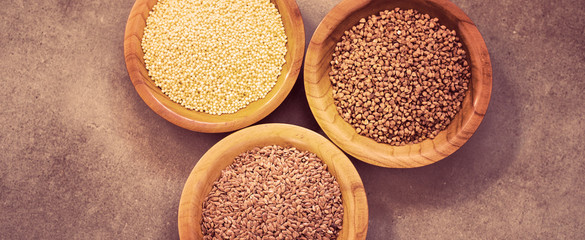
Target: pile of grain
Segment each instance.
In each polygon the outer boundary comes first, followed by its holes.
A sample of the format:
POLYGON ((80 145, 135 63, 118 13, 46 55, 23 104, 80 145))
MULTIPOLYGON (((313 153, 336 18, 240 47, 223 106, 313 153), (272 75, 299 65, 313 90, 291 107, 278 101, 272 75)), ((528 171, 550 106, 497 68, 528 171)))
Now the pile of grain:
POLYGON ((333 86, 333 97, 337 110, 344 120, 351 124, 359 134, 369 137, 379 142, 395 145, 402 145, 420 142, 428 138, 434 138, 438 133, 446 128, 460 109, 467 90, 471 76, 470 68, 466 58, 466 53, 455 32, 440 24, 437 19, 413 10, 394 9, 390 11, 387 10, 360 20, 358 24, 344 33, 340 42, 336 45, 331 64, 330 79, 333 86))
POLYGON ((278 146, 268 146, 261 148, 257 148, 239 155, 232 164, 222 171, 220 178, 215 182, 210 193, 203 204, 202 221, 201 226, 205 239, 336 239, 342 227, 343 211, 340 188, 336 180, 329 172, 326 165, 314 154, 306 151, 300 151, 294 148, 285 148, 278 146))
POLYGON ((218 115, 236 112, 251 103, 264 97, 274 86, 285 62, 286 46, 287 41, 282 20, 277 8, 270 1, 260 0, 160 0, 154 7, 147 20, 142 41, 145 62, 149 75, 157 86, 172 100, 189 109, 218 115))

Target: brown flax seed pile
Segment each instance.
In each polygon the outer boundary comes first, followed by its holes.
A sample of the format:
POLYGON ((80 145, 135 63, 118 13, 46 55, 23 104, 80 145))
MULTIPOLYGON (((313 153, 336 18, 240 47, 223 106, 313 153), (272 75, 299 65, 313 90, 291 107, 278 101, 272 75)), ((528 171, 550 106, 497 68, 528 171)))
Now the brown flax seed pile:
POLYGON ((201 225, 204 239, 336 239, 338 234, 342 227, 343 211, 340 188, 335 178, 329 172, 326 165, 314 154, 306 151, 300 151, 294 148, 285 148, 278 146, 267 146, 262 148, 257 148, 241 154, 234 160, 233 164, 224 169, 220 177, 214 184, 210 193, 203 204, 202 221, 201 225))

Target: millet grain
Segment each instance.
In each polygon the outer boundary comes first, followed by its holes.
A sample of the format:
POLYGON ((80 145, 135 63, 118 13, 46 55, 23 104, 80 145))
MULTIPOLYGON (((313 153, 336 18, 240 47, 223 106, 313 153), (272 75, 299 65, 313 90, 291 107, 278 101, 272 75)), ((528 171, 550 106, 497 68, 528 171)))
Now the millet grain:
POLYGON ((216 115, 234 113, 251 103, 265 97, 275 85, 285 62, 286 46, 287 41, 281 16, 273 3, 265 0, 159 0, 147 18, 142 43, 145 64, 149 75, 156 85, 172 100, 189 109, 216 115))

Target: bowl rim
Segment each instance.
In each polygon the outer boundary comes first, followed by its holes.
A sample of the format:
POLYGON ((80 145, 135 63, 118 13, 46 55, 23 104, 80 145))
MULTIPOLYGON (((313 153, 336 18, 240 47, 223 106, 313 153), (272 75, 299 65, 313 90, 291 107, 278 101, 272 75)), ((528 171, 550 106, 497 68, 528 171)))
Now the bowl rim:
MULTIPOLYGON (((283 84, 277 89, 278 84, 271 90, 265 98, 251 103, 244 108, 233 114, 214 115, 198 112, 208 117, 216 119, 216 121, 208 121, 198 118, 190 118, 174 110, 159 100, 157 97, 169 98, 167 96, 152 89, 145 83, 151 80, 144 65, 143 55, 141 44, 144 28, 137 27, 144 25, 150 11, 159 0, 136 0, 130 13, 126 25, 124 39, 124 57, 127 70, 131 81, 138 94, 151 110, 168 121, 183 128, 193 131, 211 133, 230 132, 256 123, 271 113, 281 104, 291 91, 299 75, 304 57, 305 43, 305 36, 304 25, 301 13, 295 0, 270 0, 276 5, 282 17, 283 13, 282 8, 288 9, 287 14, 290 18, 292 35, 287 38, 287 55, 291 54, 290 69, 280 74, 285 76, 280 80, 283 84), (255 110, 245 115, 236 115, 241 111, 262 100, 267 100, 262 105, 258 105, 255 110), (271 96, 272 91, 276 92, 271 96)), ((183 109, 189 111, 195 111, 184 108, 183 109)))
MULTIPOLYGON (((343 120, 334 108, 329 110, 334 103, 330 92, 331 87, 329 82, 328 89, 318 91, 322 75, 318 74, 319 66, 325 62, 323 55, 320 50, 325 48, 325 44, 332 42, 330 37, 343 21, 352 14, 378 1, 374 0, 344 0, 331 10, 319 24, 310 41, 305 58, 304 73, 304 81, 306 96, 313 115, 320 126, 330 139, 343 150, 352 156, 367 163, 383 167, 394 168, 413 168, 429 165, 445 158, 459 149, 470 138, 480 125, 487 110, 491 96, 492 80, 492 72, 491 63, 487 47, 478 29, 469 17, 458 7, 448 0, 418 0, 418 2, 437 7, 443 12, 456 18, 458 36, 465 35, 467 39, 473 39, 473 51, 468 51, 472 73, 472 79, 477 76, 479 85, 471 87, 466 98, 470 98, 472 111, 471 116, 464 119, 460 116, 460 122, 452 121, 449 125, 457 124, 458 130, 454 133, 447 133, 449 126, 436 137, 416 144, 408 144, 404 146, 393 146, 383 143, 379 143, 374 140, 356 133, 343 133, 338 125, 345 125, 354 128, 343 120)), ((463 111, 463 106, 453 120, 463 111)), ((388 3, 405 1, 387 1, 388 3)))
POLYGON ((192 226, 196 224, 195 216, 198 206, 200 211, 201 205, 193 201, 194 195, 202 199, 208 195, 214 181, 206 183, 213 171, 219 176, 221 170, 209 170, 213 169, 224 169, 233 162, 233 158, 239 154, 256 147, 266 146, 266 142, 283 141, 282 145, 274 143, 269 145, 278 145, 286 147, 295 147, 301 150, 307 150, 316 154, 326 164, 331 174, 335 176, 341 188, 344 211, 343 222, 343 227, 338 239, 365 239, 368 227, 368 207, 366 194, 361 177, 348 157, 332 143, 323 136, 311 130, 298 126, 288 124, 272 123, 270 124, 262 124, 248 127, 233 133, 220 141, 208 150, 199 160, 191 172, 184 186, 181 196, 178 213, 178 226, 180 239, 196 239, 200 236, 192 226), (228 151, 232 151, 230 157, 225 156, 228 151), (217 161, 217 159, 230 159, 227 161, 217 161))

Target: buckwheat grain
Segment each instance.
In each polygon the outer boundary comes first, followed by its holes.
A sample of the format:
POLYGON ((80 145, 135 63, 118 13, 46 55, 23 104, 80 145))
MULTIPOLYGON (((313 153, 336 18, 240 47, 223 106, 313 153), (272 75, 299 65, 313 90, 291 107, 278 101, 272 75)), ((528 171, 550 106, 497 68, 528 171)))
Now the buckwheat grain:
POLYGON ((433 138, 448 126, 460 109, 471 79, 471 73, 465 50, 455 31, 440 24, 438 19, 411 9, 406 10, 398 9, 387 10, 360 20, 358 24, 344 33, 340 42, 336 45, 331 63, 330 80, 333 87, 333 97, 337 110, 344 120, 352 125, 359 134, 369 137, 379 142, 395 145, 402 145, 420 142, 428 138, 433 138))

